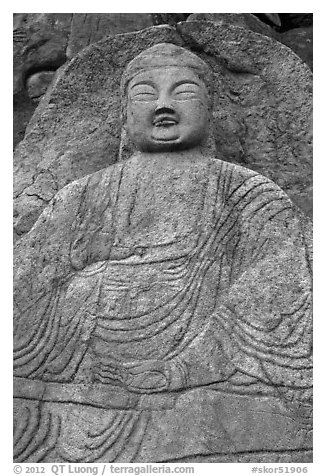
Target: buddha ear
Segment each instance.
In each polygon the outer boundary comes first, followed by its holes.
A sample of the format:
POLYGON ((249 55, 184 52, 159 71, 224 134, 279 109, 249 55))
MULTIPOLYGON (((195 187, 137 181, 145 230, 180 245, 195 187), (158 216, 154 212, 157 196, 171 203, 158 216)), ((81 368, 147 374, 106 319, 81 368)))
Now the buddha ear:
POLYGON ((120 112, 120 117, 121 127, 126 124, 127 120, 127 97, 124 93, 124 95, 121 95, 120 112))
POLYGON ((132 142, 129 136, 126 125, 126 121, 122 123, 121 132, 121 138, 120 142, 119 153, 118 162, 124 161, 130 158, 135 151, 135 147, 132 142))
POLYGON ((133 152, 132 143, 129 137, 127 129, 127 99, 126 94, 121 94, 120 117, 120 124, 121 130, 119 151, 118 162, 126 160, 131 156, 133 152))

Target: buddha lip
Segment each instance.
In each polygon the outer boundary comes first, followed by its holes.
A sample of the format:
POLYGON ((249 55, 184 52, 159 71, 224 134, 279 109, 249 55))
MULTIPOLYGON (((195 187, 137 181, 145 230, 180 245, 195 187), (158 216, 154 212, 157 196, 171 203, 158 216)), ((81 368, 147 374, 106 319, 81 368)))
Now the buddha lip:
POLYGON ((153 125, 156 127, 167 127, 178 124, 178 122, 174 117, 168 116, 160 116, 156 118, 155 118, 153 122, 153 125))

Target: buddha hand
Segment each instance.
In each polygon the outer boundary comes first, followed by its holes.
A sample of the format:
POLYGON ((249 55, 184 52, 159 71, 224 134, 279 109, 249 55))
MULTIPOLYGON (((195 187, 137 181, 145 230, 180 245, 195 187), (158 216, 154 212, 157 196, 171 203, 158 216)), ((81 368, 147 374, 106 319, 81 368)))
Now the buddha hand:
POLYGON ((152 393, 173 390, 179 387, 178 383, 179 379, 177 370, 171 361, 148 360, 140 363, 130 363, 124 364, 125 376, 124 383, 130 391, 141 393, 152 393))

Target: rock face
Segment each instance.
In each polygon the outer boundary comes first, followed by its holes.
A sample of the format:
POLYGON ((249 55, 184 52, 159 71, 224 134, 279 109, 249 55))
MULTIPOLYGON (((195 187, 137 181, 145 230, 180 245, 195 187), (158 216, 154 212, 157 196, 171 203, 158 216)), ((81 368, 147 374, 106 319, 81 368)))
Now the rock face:
POLYGON ((231 74, 222 76, 228 89, 219 96, 217 91, 215 107, 216 141, 219 150, 225 159, 253 169, 269 177, 285 190, 298 206, 308 215, 312 215, 312 91, 312 75, 308 68, 288 49, 283 47, 277 42, 241 29, 229 27, 216 31, 215 41, 203 42, 215 34, 212 24, 208 24, 205 30, 205 34, 201 40, 201 26, 194 23, 180 25, 179 31, 185 41, 203 51, 206 55, 219 57, 231 74), (223 111, 225 103, 230 102, 226 115, 223 111), (298 162, 302 168, 303 174, 298 171, 298 162), (230 54, 235 44, 234 57, 230 54), (290 93, 292 105, 288 100, 290 93), (226 34, 225 41, 221 35, 226 34), (292 120, 298 121, 296 126, 292 120))
POLYGON ((142 29, 153 25, 151 14, 112 14, 50 13, 33 14, 14 14, 13 34, 14 38, 14 71, 13 75, 14 83, 14 147, 23 138, 27 124, 37 105, 38 101, 33 95, 35 91, 27 86, 30 79, 34 83, 38 81, 33 74, 50 76, 50 71, 54 72, 86 46, 101 39, 105 36, 142 29))
POLYGON ((259 14, 260 18, 270 21, 270 26, 252 14, 244 13, 194 13, 189 16, 187 21, 209 21, 242 27, 274 39, 289 47, 313 70, 313 34, 312 19, 308 18, 303 18, 299 15, 292 18, 290 14, 285 14, 284 25, 292 29, 286 30, 282 29, 278 14, 259 14), (296 20, 303 23, 304 27, 300 28, 296 24, 296 20), (279 26, 276 31, 271 25, 279 26))
POLYGON ((271 27, 262 21, 254 15, 249 13, 192 13, 187 19, 187 21, 208 21, 225 24, 226 25, 232 25, 237 26, 248 29, 257 33, 268 36, 272 38, 276 39, 278 35, 276 31, 271 27))
POLYGON ((176 24, 182 21, 186 21, 190 14, 188 13, 153 13, 152 16, 154 24, 155 25, 167 25, 176 26, 176 24))
POLYGON ((70 60, 74 56, 81 50, 87 46, 100 40, 107 35, 112 35, 144 29, 153 25, 151 14, 114 13, 107 14, 99 13, 101 14, 87 13, 85 14, 73 14, 71 29, 67 51, 67 56, 70 60))
POLYGON ((33 225, 45 206, 61 188, 72 181, 112 164, 118 160, 121 128, 120 117, 119 83, 125 66, 135 55, 149 46, 163 42, 175 43, 194 50, 209 63, 215 74, 214 99, 214 138, 219 157, 227 161, 243 165, 264 174, 279 184, 306 213, 311 213, 311 133, 310 126, 312 77, 308 68, 287 48, 265 36, 237 27, 219 25, 207 21, 179 23, 176 28, 166 26, 154 27, 138 32, 108 38, 84 50, 58 72, 54 83, 40 103, 34 116, 28 127, 26 137, 17 148, 15 156, 15 231, 18 237, 27 232, 33 225))
MULTIPOLYGON (((307 258, 310 244, 307 223, 302 224, 290 199, 276 184, 256 172, 218 159, 215 153, 216 130, 212 121, 212 98, 216 85, 208 65, 189 51, 174 44, 160 43, 146 49, 122 69, 122 131, 120 161, 63 187, 15 249, 15 304, 14 455, 16 462, 257 462, 311 462, 311 343, 312 337, 310 264, 307 258)), ((180 42, 174 29, 154 29, 158 33, 180 42)), ((182 34, 185 39, 189 24, 183 24, 182 34)), ((196 25, 191 28, 193 42, 195 37, 196 25)), ((152 31, 147 31, 147 40, 152 40, 152 31)), ((201 30, 201 40, 210 45, 201 30)))
POLYGON ((309 66, 312 71, 313 69, 313 26, 307 26, 305 27, 292 29, 284 33, 280 34, 280 41, 291 49, 309 66))
POLYGON ((14 95, 20 93, 24 88, 24 83, 30 74, 44 70, 55 70, 66 62, 66 50, 70 29, 72 14, 16 14, 14 17, 14 27, 13 31, 14 39, 14 95))
POLYGON ((26 82, 30 74, 57 70, 59 66, 71 58, 86 46, 106 36, 139 30, 157 24, 168 24, 174 26, 179 22, 184 21, 189 17, 191 21, 200 20, 220 21, 233 25, 241 26, 276 39, 293 49, 308 65, 312 70, 312 14, 201 14, 175 13, 131 14, 127 13, 121 14, 80 14, 36 13, 32 14, 14 14, 14 147, 22 140, 28 122, 37 106, 38 98, 29 95, 29 91, 26 87, 26 82), (296 32, 290 33, 291 28, 300 29, 296 32))
POLYGON ((310 410, 310 357, 311 323, 309 311, 309 276, 305 255, 305 246, 300 226, 286 196, 272 183, 250 171, 212 159, 185 163, 183 169, 162 167, 162 160, 147 162, 135 157, 66 186, 42 215, 31 232, 20 241, 16 250, 17 267, 15 301, 17 305, 15 378, 16 461, 133 462, 199 461, 298 462, 311 461, 310 410), (44 438, 47 427, 51 437, 44 438))
POLYGON ((37 105, 37 101, 34 101, 32 96, 29 96, 26 86, 30 75, 44 71, 56 71, 60 66, 66 62, 66 50, 72 14, 14 14, 13 37, 14 42, 13 57, 14 131, 14 146, 22 140, 27 125, 37 105))
POLYGON ((41 71, 43 72, 36 73, 30 76, 27 81, 27 90, 29 97, 35 100, 39 99, 39 98, 45 94, 54 77, 55 73, 52 71, 41 71))

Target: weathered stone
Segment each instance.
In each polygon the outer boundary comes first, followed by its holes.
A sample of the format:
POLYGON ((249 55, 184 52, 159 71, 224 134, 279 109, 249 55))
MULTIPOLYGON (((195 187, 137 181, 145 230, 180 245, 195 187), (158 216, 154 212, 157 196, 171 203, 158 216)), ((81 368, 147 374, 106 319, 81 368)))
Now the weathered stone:
POLYGON ((68 64, 58 74, 52 90, 48 92, 41 102, 27 129, 25 139, 16 149, 14 162, 15 178, 17 234, 20 235, 29 230, 45 206, 59 189, 70 182, 109 165, 117 160, 120 140, 120 112, 119 85, 122 72, 128 62, 139 52, 147 46, 162 41, 182 41, 174 30, 168 27, 164 28, 157 27, 152 30, 111 37, 87 49, 68 64))
POLYGON ((312 71, 313 69, 313 26, 308 27, 297 28, 289 30, 279 35, 279 41, 281 42, 290 48, 309 66, 312 71))
POLYGON ((34 112, 37 105, 34 100, 29 97, 26 90, 25 90, 20 93, 15 95, 13 99, 13 108, 14 112, 13 117, 13 143, 14 147, 23 139, 25 134, 26 128, 34 112))
POLYGON ((152 16, 154 25, 156 25, 167 24, 172 26, 176 26, 177 23, 182 21, 186 21, 190 14, 191 13, 153 13, 152 16))
POLYGON ((186 43, 212 57, 218 58, 222 64, 226 64, 229 74, 223 75, 224 84, 228 86, 225 92, 216 98, 214 117, 216 126, 215 139, 224 160, 228 160, 253 169, 267 176, 281 186, 304 212, 312 217, 312 73, 289 49, 266 37, 232 26, 216 29, 208 21, 206 29, 202 23, 185 23, 179 25, 178 31, 186 43), (230 107, 225 106, 230 100, 230 107))
POLYGON ((14 44, 13 67, 14 119, 14 148, 23 137, 28 122, 32 116, 37 104, 29 96, 26 87, 29 77, 35 73, 47 70, 55 71, 67 61, 66 52, 72 14, 14 14, 14 23, 13 34, 14 44))
POLYGON ((289 198, 276 184, 255 172, 217 159, 215 150, 211 95, 216 87, 207 64, 188 51, 169 43, 149 48, 129 64, 122 78, 122 133, 120 162, 76 181, 61 189, 30 230, 17 244, 15 251, 15 313, 14 450, 16 462, 234 462, 311 462, 311 277, 307 254, 309 248, 308 221, 302 224, 289 198))
POLYGON ((27 90, 29 97, 35 100, 41 99, 39 98, 44 95, 52 81, 56 72, 50 71, 41 71, 43 72, 36 73, 30 76, 27 81, 27 90))
MULTIPOLYGON (((281 32, 274 29, 270 26, 262 21, 253 14, 243 13, 196 13, 190 15, 186 21, 209 21, 246 28, 257 33, 268 36, 291 48, 312 70, 313 68, 313 48, 312 37, 313 35, 312 26, 307 26, 303 28, 296 28, 281 32)), ((263 19, 265 15, 274 15, 272 14, 259 14, 263 19)))
POLYGON ((308 191, 311 184, 311 135, 310 124, 312 84, 311 72, 289 49, 268 38, 240 28, 204 22, 185 22, 178 24, 177 29, 166 26, 154 27, 138 32, 108 38, 86 49, 59 73, 52 89, 43 100, 29 125, 25 139, 18 147, 15 156, 15 210, 15 230, 19 236, 29 230, 45 206, 58 190, 68 183, 115 162, 118 158, 120 138, 119 82, 125 65, 138 53, 147 47, 162 42, 168 42, 185 45, 207 60, 215 73, 214 96, 215 140, 220 157, 225 160, 243 165, 266 175, 280 185, 299 206, 310 213, 311 208, 307 200, 308 191))
POLYGON ((13 34, 14 38, 14 94, 19 94, 24 87, 24 82, 30 71, 39 71, 49 65, 55 70, 65 62, 70 59, 82 49, 90 44, 98 41, 105 36, 142 29, 154 25, 150 14, 111 13, 107 14, 52 13, 30 14, 14 14, 13 34))
MULTIPOLYGON (((55 70, 65 61, 80 51, 84 47, 108 35, 142 29, 153 24, 169 24, 175 26, 178 22, 188 19, 189 13, 124 14, 14 14, 14 148, 23 137, 28 121, 35 109, 36 105, 35 101, 29 101, 25 88, 26 78, 32 71, 39 71, 50 67, 55 70)), ((218 19, 227 23, 245 27, 257 32, 277 39, 290 47, 312 68, 312 38, 308 29, 305 33, 285 35, 283 40, 283 35, 262 21, 268 20, 267 16, 275 19, 269 24, 278 25, 278 14, 191 14, 192 20, 207 19, 214 21, 218 19), (258 20, 257 15, 263 20, 258 20)), ((276 28, 281 31, 304 26, 312 26, 312 14, 280 14, 282 19, 282 28, 276 28)))
POLYGON ((19 14, 18 17, 14 17, 14 72, 13 76, 14 82, 14 94, 18 94, 24 89, 26 80, 28 76, 36 71, 47 70, 55 70, 60 66, 66 62, 66 48, 68 43, 68 39, 72 14, 19 14))
POLYGON ((30 76, 42 72, 48 73, 49 69, 54 72, 86 46, 101 39, 106 36, 124 32, 135 31, 153 25, 153 20, 150 14, 132 14, 128 13, 120 14, 112 13, 108 14, 50 13, 26 13, 24 14, 14 14, 14 23, 13 27, 14 45, 14 148, 23 137, 27 124, 35 109, 37 101, 29 101, 27 84, 30 76))
POLYGON ((271 27, 262 21, 254 15, 249 13, 194 13, 188 17, 187 21, 209 21, 217 23, 221 23, 227 25, 240 26, 238 27, 246 28, 257 33, 268 36, 274 39, 278 39, 278 33, 271 27))
POLYGON ((81 50, 87 46, 100 40, 106 36, 135 31, 144 29, 153 25, 153 20, 150 14, 118 13, 75 13, 72 20, 71 29, 67 51, 67 57, 72 58, 81 50))

